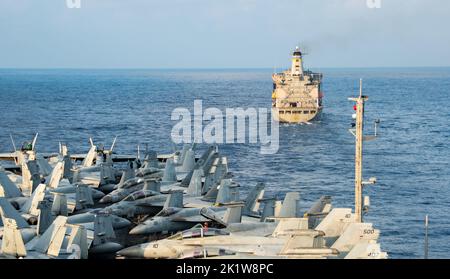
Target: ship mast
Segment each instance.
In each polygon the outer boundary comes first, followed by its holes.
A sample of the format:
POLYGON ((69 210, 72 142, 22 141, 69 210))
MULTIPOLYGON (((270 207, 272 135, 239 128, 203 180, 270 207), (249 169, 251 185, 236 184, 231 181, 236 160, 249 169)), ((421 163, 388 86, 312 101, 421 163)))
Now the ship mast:
MULTIPOLYGON (((362 95, 362 78, 360 81, 360 87, 359 96, 356 98, 349 98, 349 100, 356 102, 356 122, 355 129, 350 131, 355 137, 355 214, 356 222, 362 222, 363 205, 362 190, 363 184, 362 172, 363 150, 363 144, 364 138, 363 134, 364 116, 364 104, 368 99, 368 97, 362 95)), ((372 182, 376 180, 371 179, 372 182)))

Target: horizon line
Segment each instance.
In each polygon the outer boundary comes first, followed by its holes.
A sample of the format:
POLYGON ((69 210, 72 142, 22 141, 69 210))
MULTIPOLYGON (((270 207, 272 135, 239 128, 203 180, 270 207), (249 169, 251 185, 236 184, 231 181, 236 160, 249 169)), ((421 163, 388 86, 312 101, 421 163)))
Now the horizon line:
MULTIPOLYGON (((256 70, 271 69, 269 70, 278 69, 287 69, 290 67, 222 67, 181 67, 177 68, 169 67, 0 67, 0 70, 256 70)), ((450 64, 449 66, 365 66, 367 67, 353 66, 344 67, 342 66, 310 67, 307 69, 409 69, 432 68, 450 68, 450 64)))

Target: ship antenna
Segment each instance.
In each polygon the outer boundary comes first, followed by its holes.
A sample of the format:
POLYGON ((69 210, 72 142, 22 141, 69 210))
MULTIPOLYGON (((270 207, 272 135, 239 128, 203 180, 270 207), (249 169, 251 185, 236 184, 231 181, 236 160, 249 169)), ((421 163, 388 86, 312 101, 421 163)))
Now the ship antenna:
POLYGON ((363 186, 377 183, 375 177, 370 178, 369 181, 363 181, 362 173, 363 153, 363 142, 369 140, 375 139, 375 136, 369 136, 365 137, 363 133, 364 115, 364 105, 368 98, 368 97, 362 95, 362 79, 360 79, 360 83, 359 94, 358 98, 349 98, 349 100, 356 102, 355 108, 356 112, 353 116, 357 122, 351 125, 355 127, 349 130, 355 137, 355 214, 356 222, 363 222, 362 216, 363 212, 367 212, 369 204, 369 197, 364 198, 365 201, 363 205, 363 198, 362 194, 363 186))
POLYGON ((360 85, 359 96, 361 99, 362 95, 362 77, 360 80, 360 85))

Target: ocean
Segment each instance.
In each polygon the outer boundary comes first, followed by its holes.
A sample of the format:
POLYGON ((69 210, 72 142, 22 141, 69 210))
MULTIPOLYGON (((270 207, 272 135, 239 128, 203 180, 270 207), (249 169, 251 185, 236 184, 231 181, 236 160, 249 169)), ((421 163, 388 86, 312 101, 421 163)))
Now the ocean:
MULTIPOLYGON (((353 207, 354 175, 354 138, 348 131, 352 122, 353 104, 347 98, 358 94, 359 79, 364 78, 364 94, 370 96, 366 106, 366 134, 373 134, 373 120, 381 119, 377 140, 364 143, 364 178, 377 177, 377 184, 366 188, 364 193, 370 196, 372 206, 363 220, 373 223, 374 227, 381 230, 380 242, 383 250, 389 253, 390 258, 422 258, 424 251, 424 218, 427 213, 430 219, 429 234, 429 258, 450 258, 450 149, 448 145, 450 137, 450 68, 379 68, 374 69, 316 69, 324 73, 324 110, 321 119, 309 125, 280 125, 280 150, 274 155, 261 155, 258 144, 223 144, 218 149, 227 156, 230 168, 240 186, 243 197, 249 187, 261 181, 266 183, 267 195, 282 195, 289 191, 299 191, 301 195, 301 208, 306 211, 313 202, 323 195, 332 195, 334 207, 353 207)), ((43 152, 58 152, 58 141, 67 143, 71 153, 88 152, 90 137, 109 148, 114 137, 118 137, 115 150, 123 154, 135 154, 138 145, 146 145, 160 153, 172 152, 171 131, 176 121, 171 120, 171 112, 177 108, 186 108, 193 112, 193 100, 203 100, 203 108, 216 107, 220 109, 240 107, 271 108, 271 69, 165 70, 86 70, 56 69, 52 70, 0 69, 0 152, 10 152, 13 148, 8 134, 13 134, 17 144, 32 138, 38 132, 37 150, 43 152)))

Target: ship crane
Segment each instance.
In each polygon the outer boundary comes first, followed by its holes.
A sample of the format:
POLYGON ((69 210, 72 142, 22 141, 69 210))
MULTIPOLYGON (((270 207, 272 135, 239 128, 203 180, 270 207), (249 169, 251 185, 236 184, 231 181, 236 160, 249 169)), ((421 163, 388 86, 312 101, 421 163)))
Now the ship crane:
POLYGON ((355 122, 349 130, 355 137, 355 217, 357 222, 363 222, 362 217, 363 213, 367 212, 370 205, 370 201, 368 196, 363 197, 363 187, 366 186, 376 184, 377 180, 375 177, 371 177, 368 181, 363 181, 362 171, 363 155, 363 142, 373 140, 377 137, 377 126, 380 122, 380 120, 375 120, 375 134, 370 136, 364 136, 364 103, 368 100, 368 96, 362 95, 362 78, 360 84, 359 96, 356 98, 349 98, 350 101, 354 101, 356 103, 354 108, 356 112, 353 116, 355 122))

